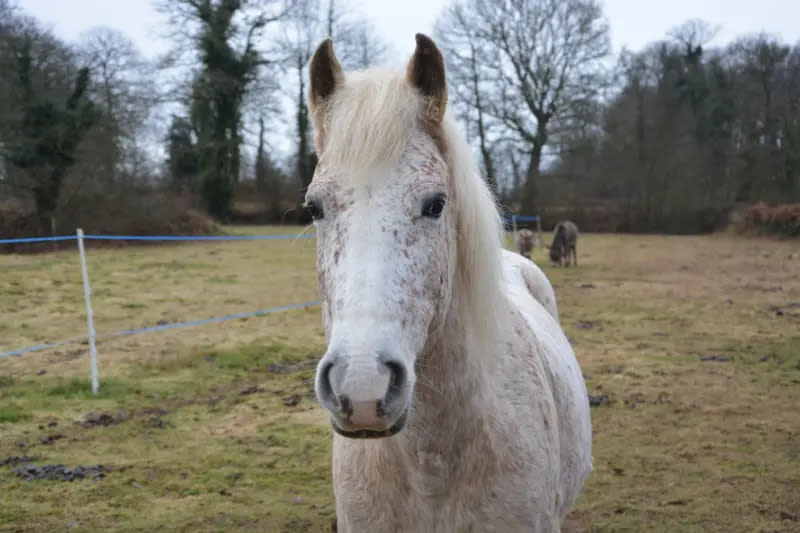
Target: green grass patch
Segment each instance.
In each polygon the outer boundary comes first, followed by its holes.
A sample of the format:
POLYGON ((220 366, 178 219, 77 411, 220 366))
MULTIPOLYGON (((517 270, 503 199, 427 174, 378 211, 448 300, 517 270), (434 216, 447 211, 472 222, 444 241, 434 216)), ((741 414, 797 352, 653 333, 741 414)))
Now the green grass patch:
POLYGON ((90 400, 109 399, 120 399, 130 394, 135 389, 127 383, 119 379, 114 379, 104 378, 100 383, 97 395, 93 394, 88 377, 83 379, 78 378, 66 379, 59 379, 57 384, 47 388, 47 395, 64 399, 90 400))
POLYGON ((4 424, 15 423, 28 420, 30 418, 30 414, 20 408, 13 405, 0 405, 0 424, 4 424))

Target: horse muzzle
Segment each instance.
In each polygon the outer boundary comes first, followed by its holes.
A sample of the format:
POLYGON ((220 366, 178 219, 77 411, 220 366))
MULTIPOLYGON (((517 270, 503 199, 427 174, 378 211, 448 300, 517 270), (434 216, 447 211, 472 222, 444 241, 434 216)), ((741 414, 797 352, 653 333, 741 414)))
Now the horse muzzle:
POLYGON ((360 355, 349 356, 328 354, 319 363, 316 378, 316 394, 321 405, 329 412, 333 429, 342 436, 353 438, 378 438, 391 436, 402 430, 406 423, 412 388, 411 379, 404 363, 383 355, 370 356, 360 355))

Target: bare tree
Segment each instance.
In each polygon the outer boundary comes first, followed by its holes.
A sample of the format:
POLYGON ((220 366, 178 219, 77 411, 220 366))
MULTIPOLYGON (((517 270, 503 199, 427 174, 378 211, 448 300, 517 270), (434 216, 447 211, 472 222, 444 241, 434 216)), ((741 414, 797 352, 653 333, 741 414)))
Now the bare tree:
POLYGON ((523 206, 527 210, 535 211, 537 184, 544 150, 550 140, 550 131, 554 123, 563 127, 580 121, 588 103, 596 98, 603 86, 605 74, 602 61, 610 51, 609 32, 599 0, 465 0, 460 4, 473 30, 473 36, 491 81, 489 92, 490 112, 527 146, 528 158, 523 206))
POLYGON ((492 150, 491 130, 499 126, 490 113, 488 99, 492 97, 491 87, 487 86, 492 77, 484 59, 488 56, 486 44, 477 37, 477 25, 480 21, 461 4, 455 4, 446 9, 437 22, 435 33, 446 54, 450 90, 456 94, 453 103, 460 117, 467 125, 468 129, 476 132, 486 180, 493 192, 498 193, 498 184, 492 150))
POLYGON ((327 0, 327 10, 323 21, 325 33, 317 36, 317 40, 328 36, 334 40, 337 50, 337 57, 345 69, 364 69, 379 63, 385 59, 388 48, 384 41, 378 36, 372 24, 365 18, 356 14, 349 3, 335 0, 327 0))
POLYGON ((154 82, 154 68, 141 55, 131 40, 116 30, 100 27, 84 33, 77 49, 83 63, 89 66, 95 80, 91 93, 102 109, 102 119, 93 133, 95 150, 101 151, 94 171, 102 175, 106 182, 116 182, 127 163, 135 164, 137 142, 145 131, 150 110, 158 100, 154 82))
POLYGON ((690 19, 681 24, 669 31, 667 35, 673 40, 683 46, 689 51, 696 51, 698 47, 702 48, 712 41, 718 33, 720 28, 717 26, 713 26, 707 21, 700 19, 690 19))
MULTIPOLYGON (((306 189, 311 182, 316 162, 311 147, 311 125, 306 97, 307 77, 306 66, 320 41, 326 37, 334 39, 337 55, 345 68, 356 69, 365 68, 384 58, 387 48, 377 36, 372 26, 364 19, 353 14, 346 4, 332 0, 297 0, 290 20, 285 26, 285 32, 282 40, 287 69, 294 82, 287 97, 291 99, 295 112, 295 125, 296 145, 295 158, 298 187, 297 205, 302 205, 306 189)), ((304 216, 298 209, 298 217, 304 216)))

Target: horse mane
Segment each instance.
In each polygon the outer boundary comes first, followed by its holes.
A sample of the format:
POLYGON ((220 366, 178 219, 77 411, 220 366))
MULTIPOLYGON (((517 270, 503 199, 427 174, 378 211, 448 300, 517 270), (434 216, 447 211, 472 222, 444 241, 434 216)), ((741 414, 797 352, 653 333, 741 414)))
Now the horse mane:
MULTIPOLYGON (((351 179, 365 179, 371 169, 396 163, 417 136, 431 133, 425 118, 426 102, 419 92, 409 85, 403 72, 370 69, 364 71, 347 73, 343 84, 333 93, 320 114, 324 119, 317 144, 321 163, 329 163, 352 172, 351 179)), ((455 306, 468 308, 465 325, 476 349, 483 358, 495 352, 491 349, 497 337, 497 312, 503 298, 501 253, 502 247, 502 224, 495 199, 480 173, 472 150, 448 109, 437 133, 442 135, 437 144, 443 148, 454 200, 457 204, 457 275, 453 289, 455 306)))
POLYGON ((387 70, 375 69, 347 73, 345 81, 324 104, 318 115, 324 117, 320 131, 324 141, 317 140, 320 162, 347 169, 354 174, 349 175, 351 179, 363 179, 376 167, 394 164, 409 145, 409 133, 417 124, 422 108, 421 98, 414 94, 401 75, 387 70))
POLYGON ((503 228, 496 201, 479 171, 474 153, 448 110, 443 123, 445 143, 448 147, 446 157, 457 203, 458 219, 457 225, 458 237, 458 270, 463 286, 454 289, 463 291, 467 305, 471 312, 469 326, 477 348, 485 354, 495 354, 493 344, 497 337, 498 321, 498 312, 504 302, 503 278, 501 258, 503 228))

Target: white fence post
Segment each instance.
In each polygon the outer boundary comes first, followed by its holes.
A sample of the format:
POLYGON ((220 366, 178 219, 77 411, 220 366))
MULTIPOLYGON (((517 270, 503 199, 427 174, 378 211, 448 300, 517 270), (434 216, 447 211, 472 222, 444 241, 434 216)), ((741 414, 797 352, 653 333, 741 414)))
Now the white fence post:
POLYGON ((98 392, 99 384, 95 338, 95 332, 93 320, 93 314, 91 302, 91 290, 87 271, 83 236, 84 236, 83 230, 79 228, 77 232, 78 243, 81 265, 87 316, 90 351, 91 379, 91 383, 92 391, 95 396, 98 392))

